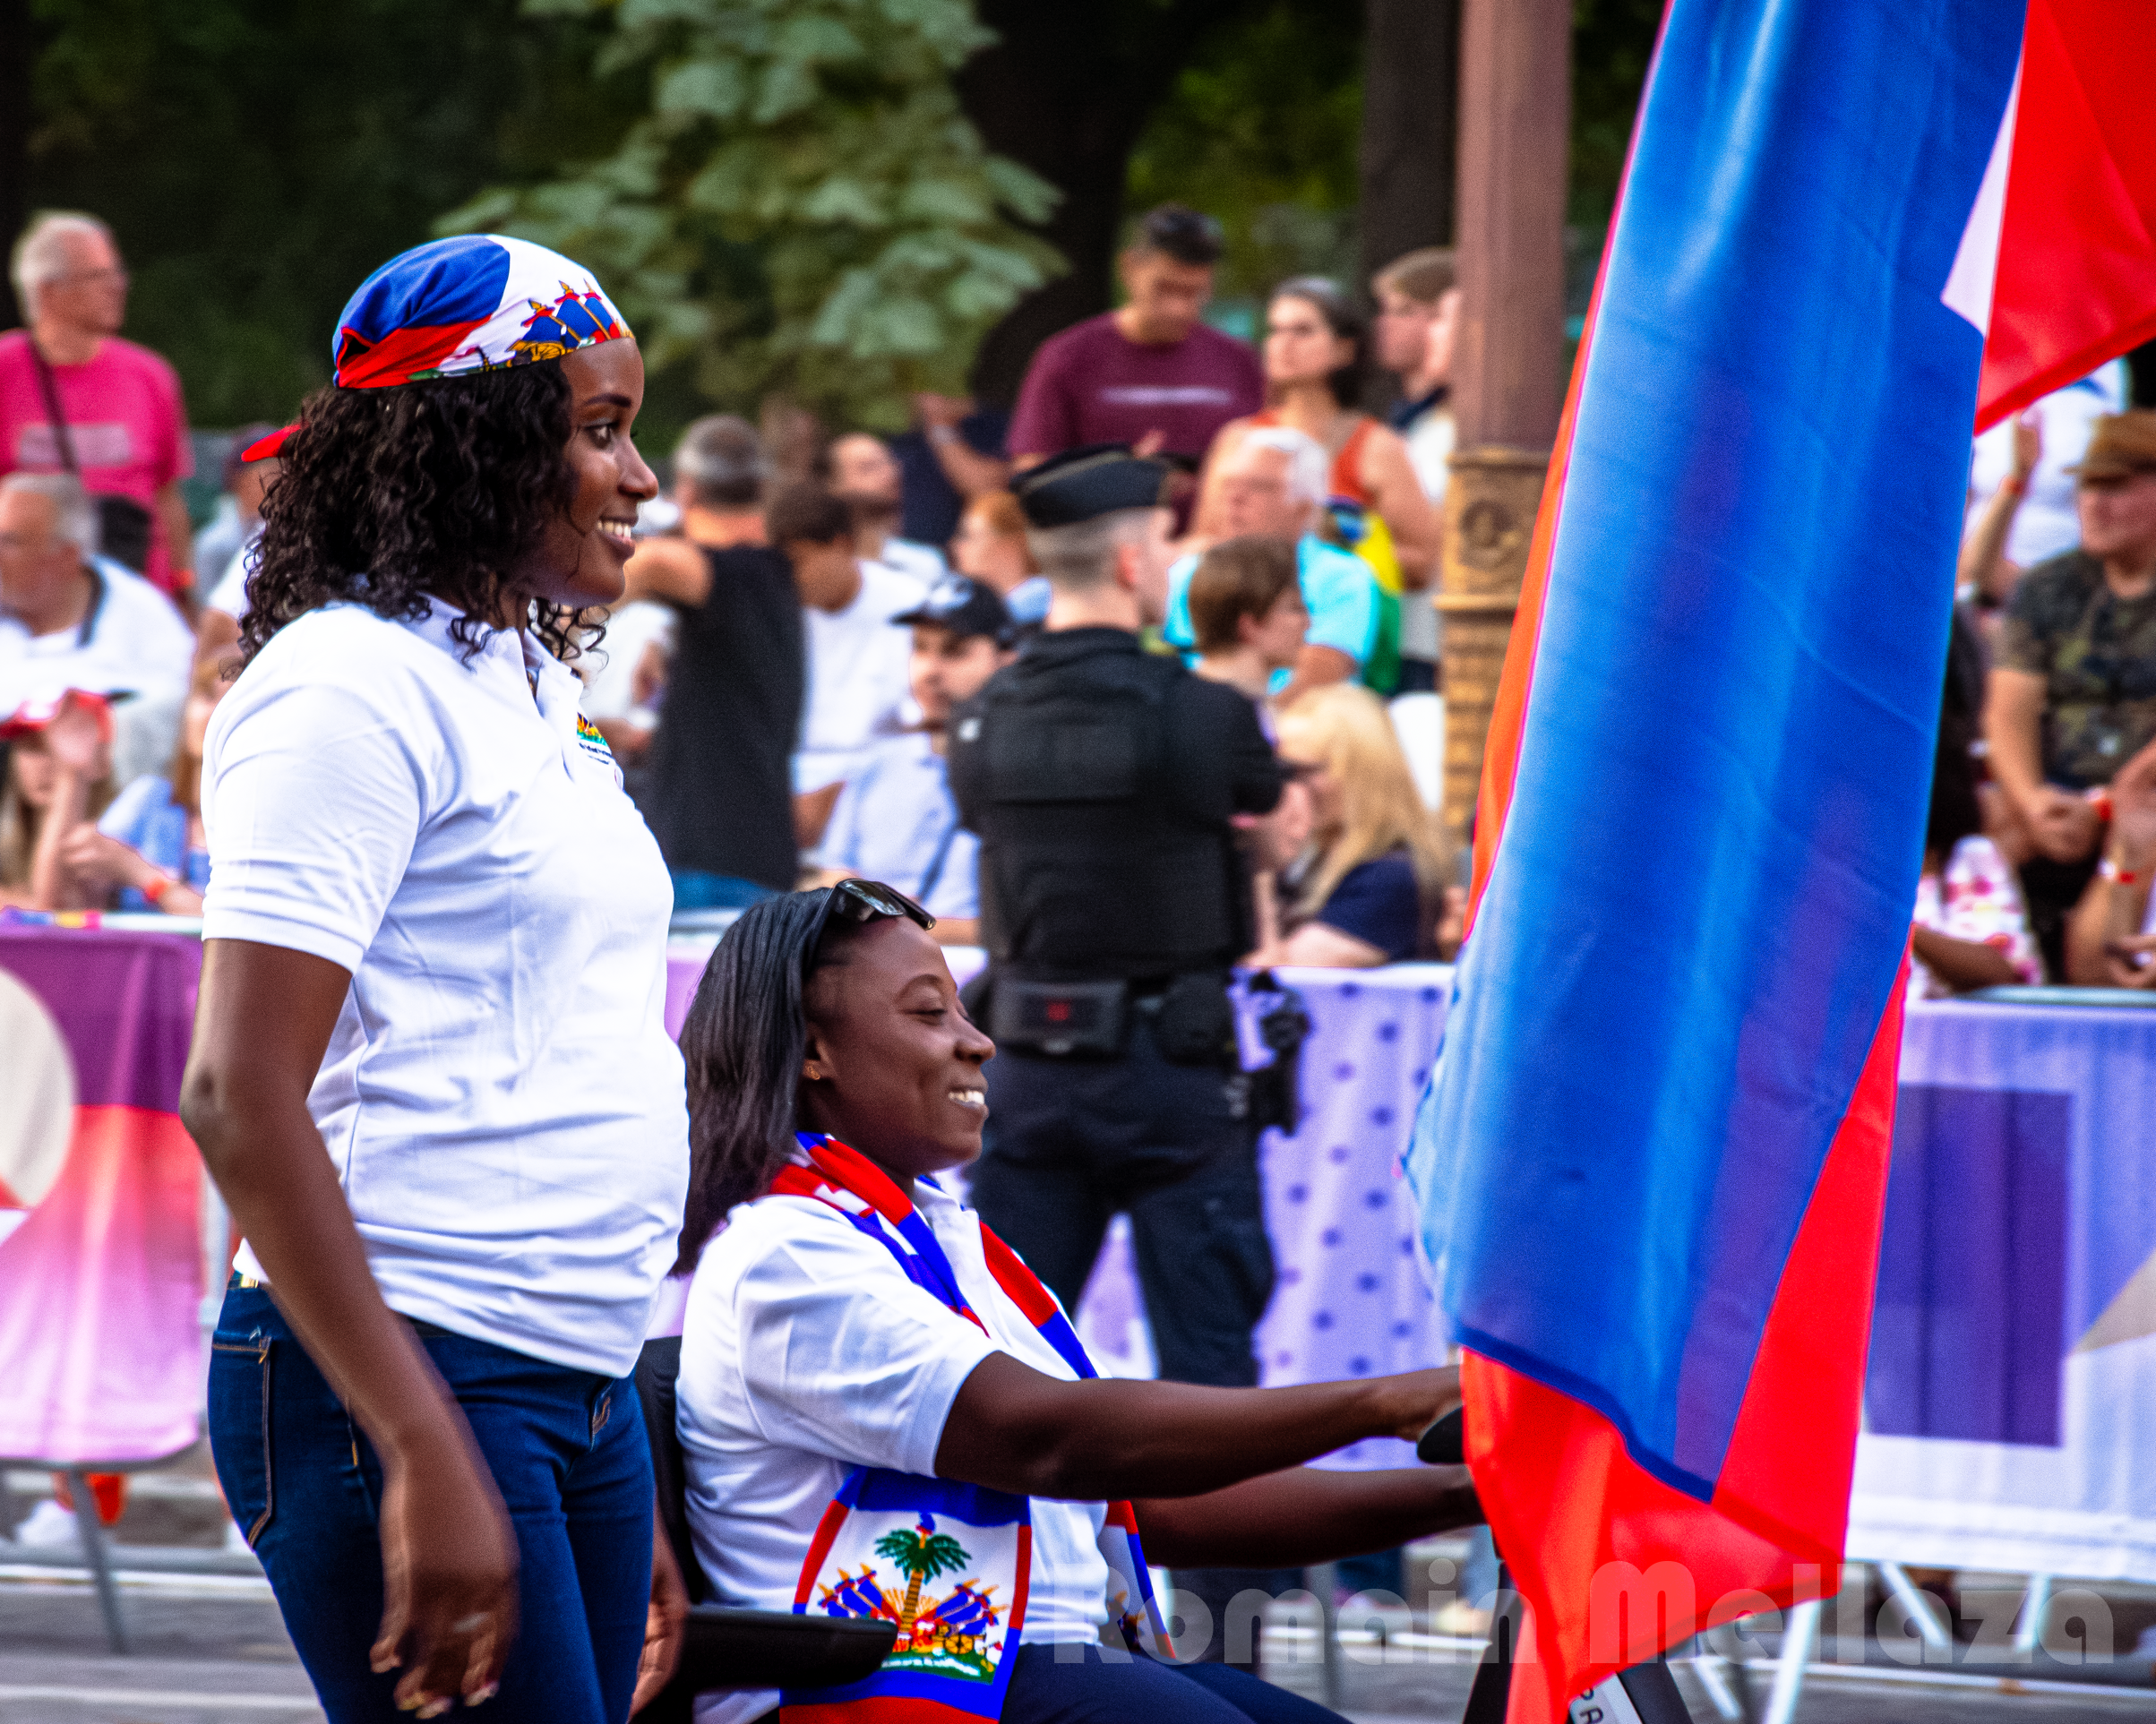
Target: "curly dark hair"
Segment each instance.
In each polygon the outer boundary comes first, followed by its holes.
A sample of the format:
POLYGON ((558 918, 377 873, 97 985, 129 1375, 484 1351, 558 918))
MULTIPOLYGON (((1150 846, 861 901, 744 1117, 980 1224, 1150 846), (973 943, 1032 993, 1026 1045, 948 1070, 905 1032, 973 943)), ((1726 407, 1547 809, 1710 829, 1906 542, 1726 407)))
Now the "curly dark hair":
MULTIPOLYGON (((558 365, 536 364, 378 390, 321 390, 305 402, 299 425, 281 450, 282 470, 263 501, 263 534, 247 589, 250 608, 241 629, 243 665, 281 628, 310 611, 340 601, 358 602, 388 620, 417 620, 433 595, 464 612, 451 630, 468 655, 477 652, 504 592, 505 575, 570 503, 575 485, 565 450, 571 431, 571 389, 558 365)), ((532 624, 550 652, 566 661, 597 637, 584 611, 535 600, 532 624)))

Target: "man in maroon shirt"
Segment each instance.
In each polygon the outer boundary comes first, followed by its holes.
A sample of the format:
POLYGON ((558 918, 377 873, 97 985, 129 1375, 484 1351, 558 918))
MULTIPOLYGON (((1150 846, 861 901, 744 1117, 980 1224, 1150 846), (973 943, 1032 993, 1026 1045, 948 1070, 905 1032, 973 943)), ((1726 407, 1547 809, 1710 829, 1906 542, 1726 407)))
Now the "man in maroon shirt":
POLYGON ((1194 470, 1221 425, 1264 406, 1264 379, 1258 358, 1249 346, 1201 324, 1199 316, 1210 296, 1222 239, 1215 222, 1182 206, 1168 204, 1144 216, 1118 267, 1127 302, 1119 310, 1085 321, 1049 339, 1036 353, 1023 385, 1007 443, 1021 470, 1068 449, 1098 443, 1121 443, 1194 470))

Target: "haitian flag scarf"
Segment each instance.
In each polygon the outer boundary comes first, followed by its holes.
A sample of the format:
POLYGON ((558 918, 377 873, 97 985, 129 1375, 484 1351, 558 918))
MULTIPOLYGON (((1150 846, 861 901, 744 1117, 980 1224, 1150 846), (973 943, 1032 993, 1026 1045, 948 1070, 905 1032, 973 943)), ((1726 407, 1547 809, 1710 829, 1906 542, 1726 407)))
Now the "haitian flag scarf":
MULTIPOLYGON (((1030 1499, 976 1486, 874 1468, 855 1467, 846 1475, 812 1539, 797 1582, 795 1613, 892 1619, 900 1630, 893 1651, 875 1675, 842 1687, 786 1691, 782 1697, 783 1724, 869 1724, 872 1720, 957 1720, 1000 1718, 1024 1618, 1031 1556, 1030 1499)), ((910 1280, 986 1333, 986 1325, 966 1301, 945 1251, 903 1188, 866 1156, 831 1137, 802 1133, 797 1139, 808 1161, 782 1169, 769 1195, 810 1197, 827 1205, 890 1251, 910 1280)), ((1098 1543, 1110 1569, 1109 1612, 1127 1643, 1164 1658, 1170 1655, 1130 1503, 1110 1503, 1098 1543)), ((984 1259, 998 1285, 1081 1379, 1097 1375, 1060 1306, 1013 1251, 983 1223, 984 1259)))

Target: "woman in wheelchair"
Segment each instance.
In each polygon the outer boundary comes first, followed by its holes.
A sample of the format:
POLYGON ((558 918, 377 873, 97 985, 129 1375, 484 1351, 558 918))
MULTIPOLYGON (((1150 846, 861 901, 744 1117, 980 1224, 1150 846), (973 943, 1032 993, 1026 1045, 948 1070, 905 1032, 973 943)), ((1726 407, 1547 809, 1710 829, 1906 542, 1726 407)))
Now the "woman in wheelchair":
MULTIPOLYGON (((995 1050, 963 1010, 925 912, 889 888, 855 881, 759 904, 729 928, 706 972, 684 1028, 693 1161, 683 1258, 695 1268, 682 1341, 678 1420, 695 1554, 718 1598, 733 1604, 892 1621, 898 1635, 880 1670, 862 1683, 784 1694, 785 1716, 826 1724, 905 1716, 1209 1724, 1335 1716, 1224 1663, 1169 1662, 1144 1563, 1282 1567, 1374 1550, 1481 1518, 1463 1468, 1327 1472, 1300 1464, 1367 1436, 1417 1437, 1458 1398, 1451 1368, 1335 1385, 1246 1390, 1096 1378, 1057 1302, 962 1202, 952 1177, 979 1155, 986 1112, 981 1068, 995 1050)), ((779 1716, 769 1692, 706 1696, 698 1719, 739 1724, 779 1716)))

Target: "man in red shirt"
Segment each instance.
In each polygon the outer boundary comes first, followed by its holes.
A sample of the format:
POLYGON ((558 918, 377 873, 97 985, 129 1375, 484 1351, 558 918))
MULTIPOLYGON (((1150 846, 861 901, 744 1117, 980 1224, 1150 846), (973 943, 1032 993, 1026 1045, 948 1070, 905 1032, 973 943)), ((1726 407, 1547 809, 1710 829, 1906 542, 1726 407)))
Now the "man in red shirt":
MULTIPOLYGON (((163 590, 179 596, 193 585, 192 535, 178 483, 193 470, 179 381, 170 365, 156 354, 116 337, 125 314, 128 277, 107 227, 87 215, 48 213, 36 219, 13 248, 11 274, 30 328, 0 335, 0 473, 76 471, 93 496, 128 499, 150 513, 147 551, 139 570, 163 590), (47 381, 65 425, 56 428, 48 401, 47 381)), ((108 510, 101 550, 133 562, 108 510)))
POLYGON ((1221 248, 1220 230, 1212 219, 1172 203, 1147 213, 1118 265, 1127 301, 1120 309, 1081 322, 1044 342, 1035 356, 1022 388, 1007 443, 1021 470, 1068 449, 1099 443, 1122 443, 1193 472, 1222 425, 1264 406, 1265 388, 1261 364, 1251 347, 1199 322, 1221 248))

